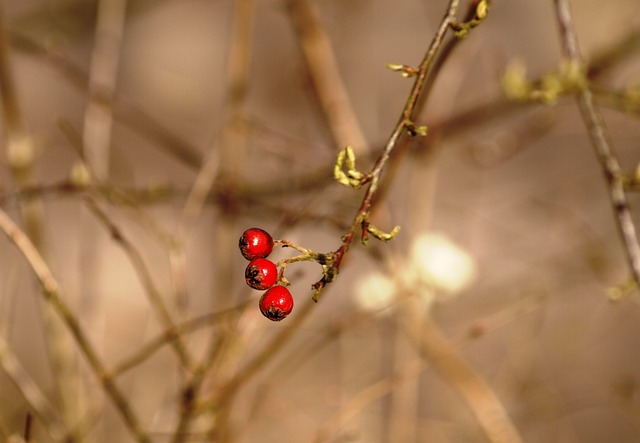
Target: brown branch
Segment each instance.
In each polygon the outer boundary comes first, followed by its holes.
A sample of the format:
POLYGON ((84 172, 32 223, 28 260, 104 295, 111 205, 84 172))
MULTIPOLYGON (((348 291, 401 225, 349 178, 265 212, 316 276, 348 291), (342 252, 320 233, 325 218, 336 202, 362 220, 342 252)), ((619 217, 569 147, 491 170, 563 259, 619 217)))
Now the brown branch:
MULTIPOLYGON (((113 119, 152 141, 150 145, 164 151, 179 162, 190 168, 196 169, 202 165, 202 156, 194 146, 157 121, 130 100, 120 95, 116 90, 113 99, 113 119)), ((78 89, 85 91, 89 80, 87 74, 82 68, 78 67, 62 54, 54 52, 51 47, 45 46, 29 37, 14 31, 9 36, 12 48, 21 53, 38 57, 61 73, 64 79, 78 89)))
MULTIPOLYGON (((147 295, 150 304, 154 310, 157 317, 165 329, 170 331, 176 330, 176 326, 159 290, 156 286, 149 270, 145 263, 143 258, 138 250, 125 235, 121 229, 113 222, 102 208, 91 198, 87 198, 85 201, 89 209, 108 231, 115 242, 120 246, 127 256, 141 283, 147 295)), ((194 364, 193 359, 189 351, 180 336, 176 336, 171 343, 183 367, 189 370, 193 369, 194 364)))
POLYGON ((22 230, 15 224, 4 210, 0 208, 0 229, 18 249, 26 259, 40 283, 44 299, 59 316, 73 337, 80 351, 85 357, 93 372, 122 418, 133 437, 140 443, 151 443, 150 437, 141 427, 138 419, 126 398, 117 386, 111 376, 105 371, 104 366, 97 352, 85 333, 77 318, 71 311, 61 296, 61 289, 58 282, 53 275, 50 269, 34 245, 22 230))
POLYGON ((83 139, 83 155, 94 177, 105 181, 109 174, 109 162, 111 147, 111 136, 113 121, 112 115, 113 111, 112 107, 116 89, 116 82, 120 59, 121 45, 126 16, 127 0, 99 0, 94 45, 92 52, 87 94, 88 98, 84 116, 83 139))
POLYGON ((367 189, 359 209, 352 221, 350 228, 342 237, 342 242, 339 248, 331 254, 332 262, 324 268, 324 274, 322 279, 313 285, 315 300, 328 283, 332 282, 338 273, 343 259, 350 247, 356 234, 360 230, 364 243, 370 226, 369 219, 379 187, 382 174, 389 159, 394 151, 398 146, 402 137, 406 133, 412 136, 420 134, 413 120, 418 110, 419 100, 423 100, 422 94, 432 70, 433 63, 443 43, 447 31, 455 24, 460 0, 451 0, 437 30, 423 59, 418 68, 411 68, 416 77, 409 95, 401 114, 381 153, 367 177, 367 189))
POLYGON ((340 408, 331 415, 317 431, 312 443, 322 443, 336 440, 335 436, 340 428, 344 427, 347 422, 353 418, 367 406, 377 400, 385 396, 400 384, 420 375, 429 364, 422 359, 405 364, 399 371, 368 386, 353 396, 340 408))
POLYGON ((24 368, 16 356, 10 349, 8 344, 3 337, 0 337, 0 366, 5 373, 20 392, 30 408, 42 422, 46 430, 54 441, 62 441, 68 433, 56 410, 33 379, 24 368))
POLYGON ((408 335, 422 355, 457 391, 470 409, 488 440, 492 443, 522 443, 522 439, 499 399, 489 385, 457 352, 455 348, 442 334, 428 313, 423 317, 421 310, 409 305, 404 312, 408 317, 406 322, 402 322, 408 335))
MULTIPOLYGON (((37 185, 35 163, 38 155, 34 137, 30 134, 20 106, 16 83, 17 79, 13 74, 10 61, 10 52, 8 32, 5 27, 3 10, 0 6, 0 97, 3 113, 6 159, 14 182, 18 191, 37 185)), ((45 334, 44 338, 53 376, 55 392, 58 404, 68 425, 75 419, 78 404, 76 400, 78 391, 77 386, 78 375, 74 365, 74 352, 71 341, 64 336, 63 327, 52 312, 39 300, 45 334)), ((24 232, 41 254, 45 255, 44 206, 38 196, 31 196, 18 201, 24 232)))
MULTIPOLYGON (((220 140, 209 147, 209 151, 185 202, 176 235, 178 239, 184 238, 190 225, 200 214, 216 182, 227 183, 231 196, 235 198, 235 190, 243 170, 243 163, 246 156, 247 140, 244 113, 253 53, 253 31, 256 14, 256 0, 234 0, 232 32, 227 64, 226 94, 223 113, 225 119, 220 140)), ((180 443, 185 440, 196 413, 196 404, 200 397, 206 376, 224 355, 236 336, 237 330, 237 316, 228 316, 219 328, 220 332, 211 338, 205 356, 182 387, 182 406, 171 442, 180 443)), ((223 207, 215 229, 215 261, 217 265, 217 288, 219 294, 228 294, 233 286, 233 264, 227 257, 237 247, 236 224, 236 211, 233 206, 235 199, 230 207, 223 207)), ((171 261, 179 308, 184 308, 187 302, 186 279, 186 255, 183 249, 172 251, 171 261)), ((222 299, 216 298, 217 304, 225 303, 222 299)))
POLYGON ((324 117, 327 122, 335 144, 340 147, 351 145, 361 152, 369 152, 368 145, 360 126, 339 71, 338 64, 326 31, 321 21, 319 12, 314 2, 307 0, 290 0, 286 4, 299 39, 309 74, 313 80, 314 91, 317 95, 324 117))
MULTIPOLYGON (((297 310, 297 314, 293 316, 284 328, 278 332, 262 350, 242 367, 237 370, 234 374, 215 394, 215 398, 211 401, 201 405, 199 409, 209 409, 213 408, 218 412, 215 431, 217 436, 228 436, 230 432, 229 425, 230 413, 234 399, 238 391, 265 366, 268 362, 272 360, 275 354, 284 348, 284 347, 300 328, 303 323, 314 310, 314 303, 309 301, 297 310)), ((224 441, 223 437, 220 441, 224 441)))
POLYGON ((176 325, 172 328, 166 329, 136 351, 118 363, 109 371, 114 378, 135 367, 142 363, 165 345, 170 343, 186 334, 194 332, 206 327, 212 326, 231 314, 236 313, 246 308, 247 302, 246 302, 229 309, 192 318, 176 325))
POLYGON ((21 111, 18 100, 14 77, 12 73, 9 52, 9 45, 8 36, 4 24, 4 17, 3 8, 0 8, 0 83, 2 114, 6 127, 7 137, 19 135, 24 135, 24 124, 21 111))
MULTIPOLYGON (((576 99, 594 149, 606 180, 618 230, 622 238, 630 268, 637 286, 640 286, 640 247, 636 230, 631 214, 624 186, 624 177, 618 158, 610 141, 606 124, 601 115, 592 93, 586 81, 577 85, 576 99)), ((554 0, 555 10, 555 15, 559 29, 562 46, 563 54, 577 69, 586 71, 585 63, 581 55, 568 0, 554 0)))

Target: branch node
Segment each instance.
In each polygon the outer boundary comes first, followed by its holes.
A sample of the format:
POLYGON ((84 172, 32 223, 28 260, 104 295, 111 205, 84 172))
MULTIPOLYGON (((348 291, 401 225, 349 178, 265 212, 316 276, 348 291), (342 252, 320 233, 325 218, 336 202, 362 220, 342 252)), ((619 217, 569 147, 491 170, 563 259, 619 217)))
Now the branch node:
POLYGON ((410 120, 406 120, 405 123, 405 127, 410 136, 414 137, 418 136, 423 137, 427 135, 428 131, 428 127, 425 125, 417 126, 414 122, 410 120))
POLYGON ((393 64, 389 63, 384 65, 389 69, 395 72, 399 72, 402 78, 406 78, 415 77, 420 71, 420 69, 408 65, 402 64, 393 64))

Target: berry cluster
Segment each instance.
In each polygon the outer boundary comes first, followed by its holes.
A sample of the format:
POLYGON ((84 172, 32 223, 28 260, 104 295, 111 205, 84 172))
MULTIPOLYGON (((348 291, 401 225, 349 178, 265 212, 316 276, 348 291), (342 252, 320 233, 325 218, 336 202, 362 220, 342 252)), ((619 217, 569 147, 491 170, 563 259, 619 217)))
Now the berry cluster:
POLYGON ((271 321, 280 321, 290 314, 293 308, 293 298, 289 290, 284 285, 278 284, 278 270, 276 264, 267 259, 273 250, 275 242, 270 234, 260 228, 250 228, 243 233, 239 240, 240 251, 244 258, 250 261, 245 271, 245 280, 250 287, 257 290, 267 290, 262 295, 259 301, 260 312, 271 321))

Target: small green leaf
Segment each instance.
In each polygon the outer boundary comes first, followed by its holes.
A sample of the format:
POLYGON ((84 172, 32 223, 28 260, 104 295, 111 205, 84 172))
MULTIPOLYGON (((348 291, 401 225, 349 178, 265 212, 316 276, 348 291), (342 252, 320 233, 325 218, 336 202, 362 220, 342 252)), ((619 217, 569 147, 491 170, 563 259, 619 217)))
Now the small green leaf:
POLYGON ((339 152, 334 167, 334 178, 340 183, 346 186, 356 189, 361 187, 364 182, 368 180, 368 176, 356 169, 356 158, 354 150, 351 146, 348 146, 339 152))
POLYGON ((400 226, 395 226, 389 234, 379 229, 372 224, 367 224, 367 231, 373 235, 373 236, 382 241, 388 241, 396 237, 400 230, 400 226))
POLYGON ((479 20, 483 20, 488 15, 489 5, 487 0, 481 0, 478 4, 476 8, 476 16, 479 20))

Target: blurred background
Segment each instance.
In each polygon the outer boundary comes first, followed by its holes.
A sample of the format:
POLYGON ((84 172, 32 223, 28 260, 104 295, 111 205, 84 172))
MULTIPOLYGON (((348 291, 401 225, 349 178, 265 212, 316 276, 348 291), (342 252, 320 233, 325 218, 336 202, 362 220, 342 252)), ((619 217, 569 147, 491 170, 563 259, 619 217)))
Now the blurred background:
MULTIPOLYGON (((293 313, 280 323, 269 322, 256 307, 259 295, 242 281, 246 263, 236 247, 243 230, 254 225, 319 253, 337 250, 365 194, 338 184, 332 177, 336 154, 347 144, 354 145, 359 170, 369 171, 398 120, 413 81, 385 67, 388 63, 418 66, 446 10, 447 2, 407 0, 233 0, 4 0, 0 35, 0 86, 3 108, 0 206, 30 239, 61 288, 55 294, 70 311, 63 322, 56 302, 44 296, 30 261, 4 236, 0 248, 0 441, 75 442, 353 442, 632 442, 640 440, 640 306, 637 291, 622 291, 630 276, 605 181, 573 97, 561 96, 551 104, 507 101, 501 84, 505 71, 518 65, 532 82, 558 70, 562 53, 551 2, 493 1, 487 19, 459 42, 433 78, 432 92, 415 122, 430 127, 427 138, 404 138, 387 168, 372 220, 383 231, 401 225, 400 234, 390 242, 353 243, 336 280, 313 303, 311 285, 323 275, 317 262, 292 263, 286 272, 296 302, 293 313)), ((640 11, 635 0, 572 1, 576 29, 591 81, 624 171, 632 176, 639 162, 640 11)), ((276 248, 274 261, 294 256, 296 251, 276 248)), ((635 193, 629 193, 633 217, 640 221, 635 193)))

